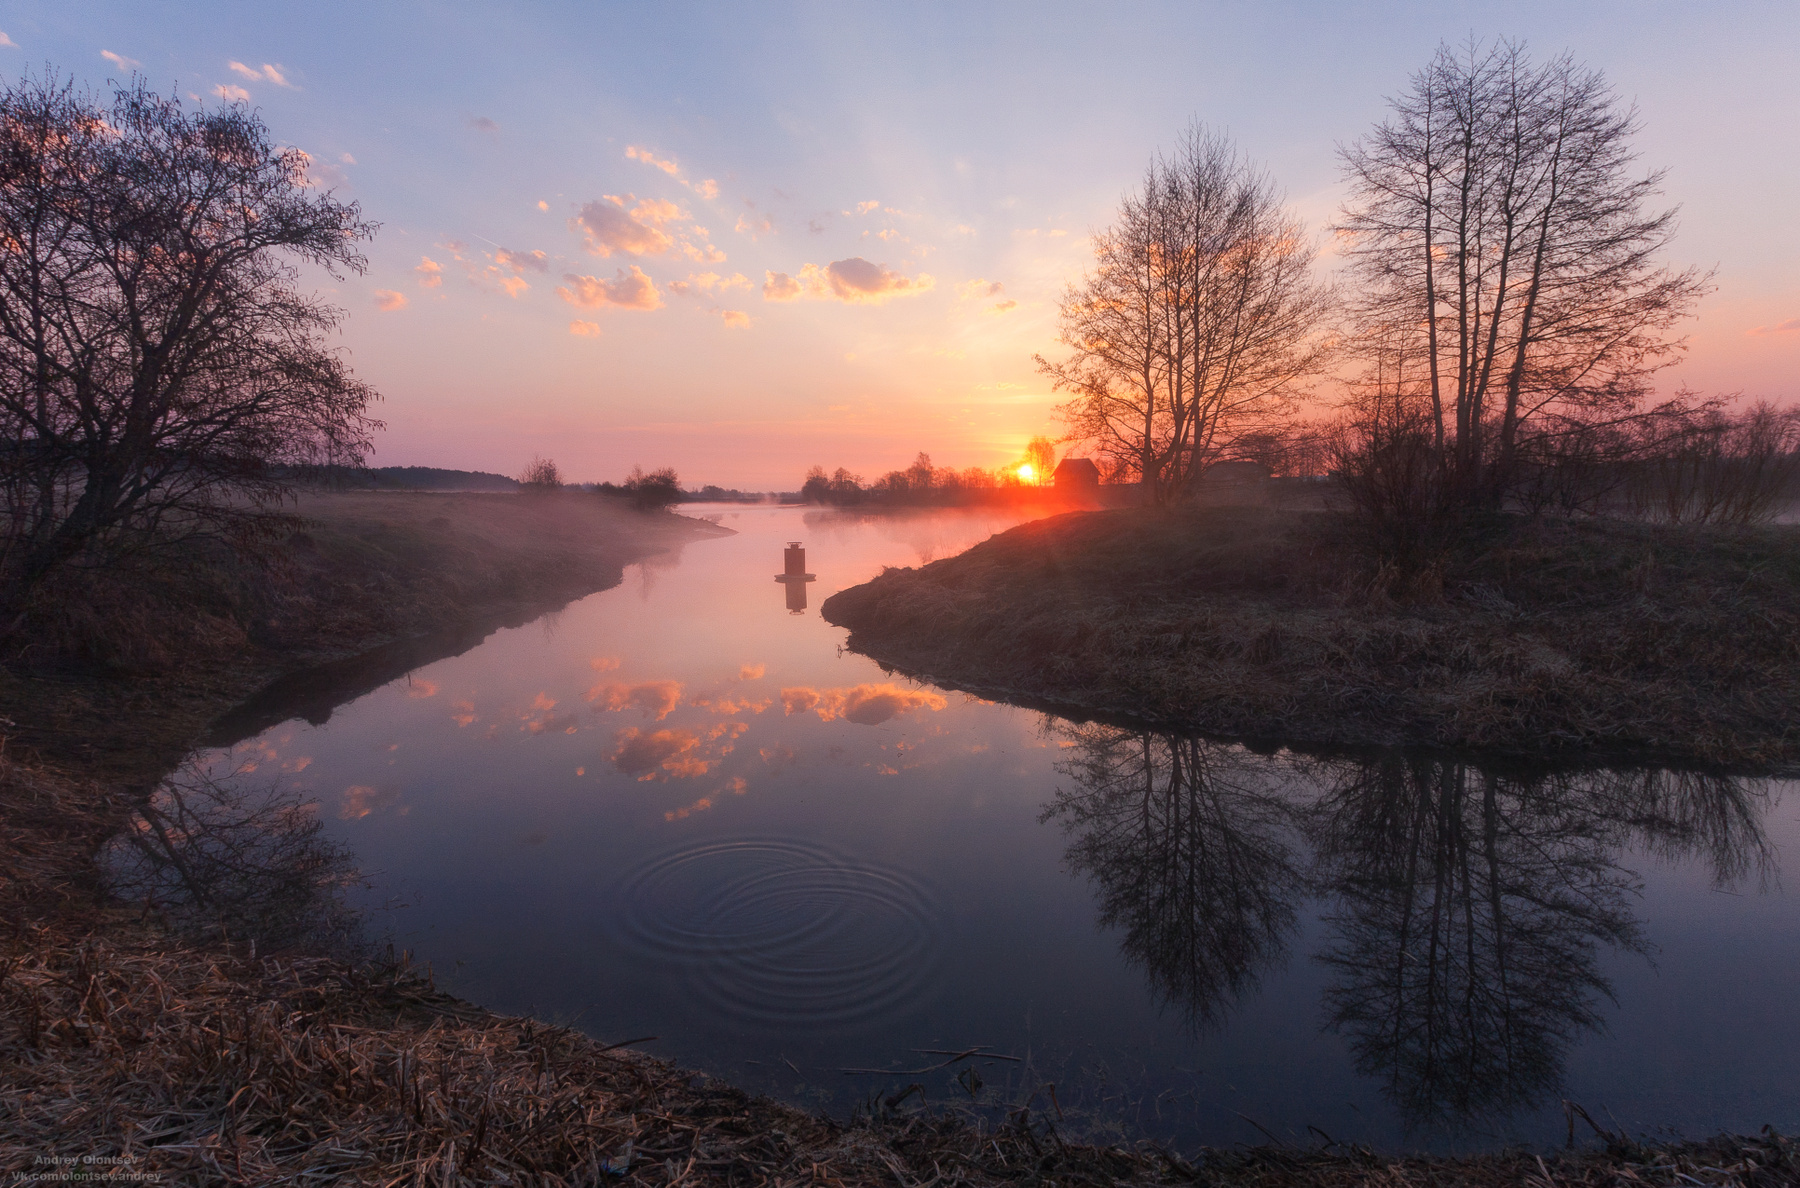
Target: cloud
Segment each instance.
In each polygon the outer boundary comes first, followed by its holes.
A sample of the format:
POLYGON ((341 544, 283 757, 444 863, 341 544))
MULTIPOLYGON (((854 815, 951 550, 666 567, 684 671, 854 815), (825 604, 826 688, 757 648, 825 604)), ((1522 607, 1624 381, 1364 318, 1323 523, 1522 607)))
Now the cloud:
POLYGON ((629 707, 639 708, 646 717, 653 716, 659 721, 667 717, 681 703, 682 687, 680 682, 664 680, 628 685, 613 683, 596 685, 588 690, 584 697, 599 708, 616 711, 629 707))
POLYGON ((339 815, 342 820, 354 820, 366 817, 374 811, 393 807, 398 804, 400 792, 398 788, 382 789, 364 785, 351 785, 343 791, 339 815))
POLYGON ((996 303, 988 308, 987 312, 991 314, 1003 314, 1017 307, 1018 303, 1016 300, 1009 299, 1004 301, 996 303))
POLYGON ((467 119, 467 126, 471 129, 486 133, 497 133, 500 127, 493 119, 483 116, 477 116, 467 119))
POLYGON ((1800 333, 1800 318, 1794 318, 1773 325, 1756 327, 1746 332, 1750 336, 1776 336, 1800 333))
POLYGON ((977 278, 958 286, 958 295, 961 300, 974 300, 1002 294, 1004 290, 1004 283, 996 281, 991 282, 981 278, 977 278))
POLYGON ((621 666, 621 658, 603 656, 590 659, 590 668, 598 672, 618 670, 621 666))
POLYGON ((748 328, 752 321, 746 312, 733 310, 724 310, 720 313, 727 328, 748 328))
POLYGON ((602 332, 598 323, 577 319, 569 322, 569 331, 572 335, 582 337, 599 337, 602 332))
POLYGON ((694 192, 704 199, 710 200, 716 198, 719 192, 718 183, 713 179, 706 179, 691 186, 694 192))
POLYGON ((674 246, 674 239, 660 227, 660 220, 647 221, 639 216, 639 210, 648 217, 659 213, 660 207, 641 203, 638 211, 625 211, 623 199, 607 195, 605 200, 586 203, 570 226, 582 232, 589 253, 607 258, 616 252, 640 256, 665 254, 674 246))
POLYGON ((892 684, 873 685, 863 684, 851 688, 816 690, 806 687, 783 688, 779 693, 786 715, 814 711, 825 722, 839 718, 864 725, 876 725, 916 709, 941 710, 947 707, 946 699, 932 691, 902 689, 892 684))
POLYGON ((692 274, 684 281, 671 282, 667 287, 679 296, 686 296, 697 290, 710 293, 715 291, 722 292, 734 289, 748 289, 752 282, 740 273, 727 278, 713 272, 692 274))
POLYGON ((878 200, 870 200, 856 204, 855 210, 860 214, 866 214, 879 208, 881 204, 878 200))
POLYGON ((264 63, 260 70, 239 61, 232 60, 227 64, 230 70, 247 79, 254 81, 266 81, 288 89, 299 89, 286 77, 284 68, 274 64, 264 63))
POLYGON ((345 152, 340 155, 340 162, 347 165, 355 165, 358 163, 355 157, 350 152, 345 152))
POLYGON ((639 256, 665 255, 677 249, 691 260, 719 263, 728 258, 708 241, 708 230, 691 222, 688 213, 671 201, 649 198, 639 200, 634 196, 603 195, 601 200, 586 203, 568 225, 583 236, 587 252, 604 257, 617 253, 639 256))
POLYGON ((17 43, 14 41, 2 31, 0 31, 0 47, 18 48, 17 43))
POLYGON ((651 151, 638 146, 628 146, 625 152, 627 158, 641 161, 663 171, 671 176, 679 174, 679 167, 673 159, 662 160, 655 157, 651 151))
POLYGON ((241 87, 230 84, 218 84, 212 89, 212 93, 219 98, 228 102, 248 102, 251 97, 248 91, 241 87))
POLYGON ((691 731, 681 729, 646 732, 632 726, 614 735, 613 748, 604 756, 619 771, 643 781, 655 779, 684 778, 703 775, 720 761, 696 755, 702 739, 691 731))
POLYGON ((765 300, 776 301, 796 301, 804 292, 803 286, 786 273, 766 271, 764 284, 762 290, 765 300))
POLYGON ((466 727, 477 720, 474 703, 470 700, 465 699, 454 702, 451 707, 451 720, 455 722, 459 728, 466 727))
POLYGON ((602 280, 592 276, 563 275, 567 286, 559 286, 556 293, 566 302, 584 308, 596 308, 606 306, 644 310, 652 310, 662 307, 661 298, 652 281, 637 265, 631 265, 628 271, 620 269, 613 280, 602 280))
POLYGON ((814 299, 831 299, 849 303, 880 303, 896 296, 916 295, 930 290, 936 282, 928 275, 910 278, 859 256, 830 263, 822 268, 812 264, 805 265, 797 278, 784 273, 767 272, 763 292, 765 299, 772 301, 792 301, 804 297, 814 299))
POLYGON ((742 713, 761 714, 774 702, 768 698, 734 697, 714 691, 695 695, 689 699, 688 706, 703 708, 720 715, 733 716, 742 713))
POLYGON ((747 664, 740 667, 739 680, 755 680, 760 679, 766 674, 766 666, 762 664, 747 664))
POLYGON ((765 235, 774 234, 774 227, 771 219, 767 216, 755 211, 755 204, 746 198, 746 205, 751 208, 752 214, 740 216, 735 225, 735 232, 750 235, 753 241, 765 235))
POLYGON ((439 686, 434 682, 422 679, 408 683, 406 692, 409 699, 425 699, 435 696, 439 691, 439 686))
POLYGON ((422 256, 420 264, 412 270, 419 275, 419 283, 422 288, 438 288, 442 282, 442 266, 428 257, 422 256))
POLYGON ((521 275, 527 270, 543 273, 547 272, 548 264, 548 256, 543 250, 534 250, 527 252, 517 252, 502 248, 495 251, 493 257, 497 263, 521 275))
POLYGON ((377 307, 384 311, 397 311, 406 307, 408 303, 407 297, 402 293, 392 290, 378 289, 373 292, 374 301, 377 307))
POLYGON ((101 56, 115 65, 122 70, 131 70, 142 64, 137 60, 121 55, 109 50, 101 50, 101 56))

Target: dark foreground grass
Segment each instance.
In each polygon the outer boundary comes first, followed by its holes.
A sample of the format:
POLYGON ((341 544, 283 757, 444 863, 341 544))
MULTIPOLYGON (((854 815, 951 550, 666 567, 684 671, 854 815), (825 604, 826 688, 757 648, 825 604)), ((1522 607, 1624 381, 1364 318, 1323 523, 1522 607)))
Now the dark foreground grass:
POLYGON ((668 513, 639 514, 618 502, 570 492, 543 496, 462 493, 352 492, 307 495, 294 509, 305 521, 253 562, 205 544, 134 558, 105 571, 71 571, 38 594, 32 620, 0 657, 0 720, 12 748, 128 783, 152 782, 179 761, 215 718, 279 677, 386 647, 405 653, 406 669, 472 646, 498 627, 517 625, 581 596, 619 583, 626 565, 727 530, 668 513))
POLYGON ((961 555, 917 569, 893 570, 825 601, 821 614, 851 631, 850 646, 900 671, 974 691, 1221 735, 1318 744, 1422 744, 1541 756, 1607 753, 1767 770, 1800 764, 1800 528, 1698 529, 1602 521, 1495 521, 1473 530, 1454 554, 1414 574, 1371 570, 1340 520, 1329 513, 1215 508, 1078 513, 1022 525, 961 555))
POLYGON ((126 1182, 192 1185, 727 1185, 733 1188, 954 1188, 961 1185, 1537 1185, 1724 1185, 1766 1188, 1800 1182, 1800 1154, 1793 1140, 1770 1133, 1672 1145, 1641 1145, 1610 1135, 1604 1145, 1544 1157, 1523 1151, 1467 1159, 1387 1158, 1359 1149, 1236 1148, 1175 1154, 1151 1145, 1099 1147, 1064 1142, 1051 1115, 1019 1110, 997 1127, 881 1102, 852 1122, 814 1116, 634 1052, 529 1020, 493 1016, 443 994, 401 961, 364 964, 229 945, 197 948, 164 931, 148 907, 107 902, 92 854, 131 819, 133 801, 86 781, 0 758, 0 1174, 44 1175, 65 1169, 126 1182))

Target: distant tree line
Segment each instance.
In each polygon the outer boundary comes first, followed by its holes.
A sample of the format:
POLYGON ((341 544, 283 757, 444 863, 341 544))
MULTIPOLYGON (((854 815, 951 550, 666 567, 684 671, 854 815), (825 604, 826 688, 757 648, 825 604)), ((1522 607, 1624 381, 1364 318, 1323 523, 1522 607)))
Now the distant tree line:
MULTIPOLYGON (((889 472, 869 482, 841 467, 828 474, 820 465, 809 469, 799 494, 805 502, 840 506, 873 505, 952 505, 1021 492, 1041 484, 1023 478, 1018 467, 989 469, 978 467, 960 469, 934 466, 928 453, 919 452, 911 466, 889 472)), ((1048 478, 1054 459, 1054 446, 1040 437, 1028 449, 1034 478, 1048 478)))

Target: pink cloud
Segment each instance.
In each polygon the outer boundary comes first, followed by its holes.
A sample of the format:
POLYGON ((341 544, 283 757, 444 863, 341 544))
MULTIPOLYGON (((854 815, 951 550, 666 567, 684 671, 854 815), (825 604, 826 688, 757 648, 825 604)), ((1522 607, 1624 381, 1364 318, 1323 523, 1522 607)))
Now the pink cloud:
POLYGON ((679 171, 679 167, 673 159, 663 160, 656 158, 650 150, 635 146, 628 146, 625 153, 627 158, 641 161, 670 175, 676 175, 679 171))
POLYGON ((104 59, 109 61, 122 70, 130 70, 140 65, 139 61, 116 53, 109 50, 102 50, 101 55, 104 59))
POLYGON ((594 322, 577 319, 569 322, 569 331, 572 335, 582 337, 599 337, 602 332, 600 326, 594 322))
POLYGON ((935 282, 928 274, 912 278, 860 257, 852 257, 822 266, 806 264, 796 278, 784 273, 767 272, 763 292, 765 299, 772 301, 792 301, 801 298, 838 300, 847 303, 880 303, 897 296, 916 295, 933 289, 935 282))
POLYGON ((683 686, 678 682, 664 680, 628 685, 613 683, 596 685, 587 691, 585 698, 599 708, 616 711, 629 707, 639 708, 646 717, 652 716, 659 721, 665 718, 680 704, 683 686))
POLYGON ((733 310, 722 310, 721 315, 725 325, 729 328, 748 328, 752 321, 746 312, 733 310))
POLYGON ((1800 318, 1794 318, 1769 326, 1758 326, 1746 332, 1748 336, 1776 336, 1800 333, 1800 318))
POLYGON ((442 282, 442 266, 428 257, 421 256, 421 263, 412 270, 420 276, 419 283, 421 287, 430 288, 435 288, 440 286, 442 282))
POLYGON ((384 311, 397 311, 406 307, 408 303, 407 297, 402 293, 392 290, 378 289, 373 292, 374 301, 378 308, 384 311))
POLYGON ((493 252, 493 257, 497 263, 521 275, 526 271, 547 272, 548 264, 548 256, 543 250, 534 250, 527 252, 517 252, 502 248, 493 252))
POLYGON ((219 98, 228 102, 246 102, 250 101, 250 95, 244 88, 229 84, 218 84, 213 88, 212 93, 219 98))
POLYGON ((864 725, 875 725, 918 709, 937 711, 947 707, 946 699, 931 691, 902 689, 890 683, 879 685, 862 684, 850 688, 817 690, 806 687, 783 688, 779 694, 786 714, 814 711, 824 721, 842 719, 864 725))
POLYGON ((596 308, 606 306, 653 311, 662 306, 661 298, 652 280, 634 264, 628 271, 621 269, 613 280, 604 280, 591 276, 564 275, 565 286, 558 286, 557 294, 568 303, 585 308, 596 308))
POLYGON ((586 249, 592 254, 607 258, 616 252, 637 256, 660 255, 672 250, 676 241, 661 228, 661 207, 673 204, 642 202, 635 211, 624 210, 624 199, 607 195, 604 200, 586 203, 570 226, 584 234, 586 249))

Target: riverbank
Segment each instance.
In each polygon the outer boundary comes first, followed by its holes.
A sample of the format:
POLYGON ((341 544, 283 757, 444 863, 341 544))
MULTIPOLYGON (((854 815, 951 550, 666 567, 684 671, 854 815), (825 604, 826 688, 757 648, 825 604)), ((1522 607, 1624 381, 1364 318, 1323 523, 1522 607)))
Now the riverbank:
POLYGON ((825 600, 820 613, 851 632, 848 646, 908 675, 986 695, 1227 737, 1326 745, 1425 745, 1547 758, 1615 756, 1770 771, 1800 766, 1800 529, 1790 526, 1727 530, 1599 521, 1494 521, 1433 568, 1404 577, 1373 571, 1332 513, 1218 507, 1078 513, 1023 525, 951 559, 883 575, 825 600))
POLYGON ((375 685, 431 660, 461 652, 501 627, 519 625, 587 594, 619 584, 626 565, 729 531, 708 522, 672 514, 636 512, 618 502, 576 492, 541 495, 369 491, 305 493, 292 509, 304 522, 266 546, 255 564, 199 545, 114 573, 82 573, 54 592, 25 646, 0 667, 0 717, 11 754, 31 756, 124 784, 151 784, 185 755, 220 716, 281 679, 355 658, 375 685))

